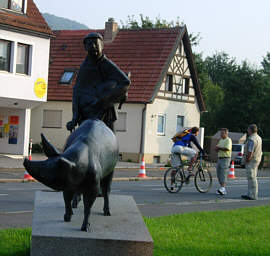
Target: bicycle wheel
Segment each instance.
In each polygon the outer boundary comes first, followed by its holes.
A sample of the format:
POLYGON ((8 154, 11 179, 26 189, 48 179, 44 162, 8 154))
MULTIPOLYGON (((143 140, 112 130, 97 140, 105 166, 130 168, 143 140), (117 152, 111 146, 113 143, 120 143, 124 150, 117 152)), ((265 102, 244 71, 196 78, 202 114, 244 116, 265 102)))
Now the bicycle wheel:
POLYGON ((212 176, 210 172, 208 170, 204 169, 198 169, 198 170, 195 175, 194 181, 196 189, 201 193, 205 193, 208 192, 212 185, 212 176))
POLYGON ((176 193, 180 191, 182 187, 184 181, 183 180, 183 176, 181 172, 178 168, 170 168, 165 172, 164 177, 164 185, 166 189, 169 193, 176 193))

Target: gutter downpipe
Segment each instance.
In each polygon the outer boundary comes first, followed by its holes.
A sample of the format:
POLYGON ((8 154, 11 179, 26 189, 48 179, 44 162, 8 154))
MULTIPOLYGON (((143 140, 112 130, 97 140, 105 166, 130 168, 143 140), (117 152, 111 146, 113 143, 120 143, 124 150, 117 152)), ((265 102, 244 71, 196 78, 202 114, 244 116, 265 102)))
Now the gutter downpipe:
POLYGON ((141 159, 144 154, 144 147, 145 131, 145 126, 146 114, 146 110, 147 102, 146 104, 145 102, 144 107, 142 110, 142 115, 141 128, 141 132, 140 147, 140 157, 139 161, 141 161, 141 159))

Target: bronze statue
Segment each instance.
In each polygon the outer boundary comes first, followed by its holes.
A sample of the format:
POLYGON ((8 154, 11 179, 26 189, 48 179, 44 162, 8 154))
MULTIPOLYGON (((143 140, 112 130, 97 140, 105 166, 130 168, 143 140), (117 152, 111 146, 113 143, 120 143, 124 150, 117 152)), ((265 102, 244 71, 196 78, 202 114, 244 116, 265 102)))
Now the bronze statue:
POLYGON ((113 123, 116 119, 116 113, 113 105, 118 102, 122 102, 128 89, 130 82, 126 74, 122 71, 102 53, 103 49, 103 37, 98 33, 90 33, 83 40, 85 49, 88 53, 83 63, 81 64, 76 83, 73 89, 73 103, 72 107, 73 111, 73 116, 71 121, 67 123, 67 129, 71 131, 75 128, 77 124, 81 124, 85 120, 91 118, 96 118, 105 122, 105 124, 113 130, 113 123))
POLYGON ((42 140, 44 151, 48 158, 46 161, 34 161, 24 160, 24 166, 32 176, 44 184, 54 189, 63 191, 65 206, 65 210, 64 221, 71 221, 71 217, 73 213, 71 205, 72 198, 76 195, 83 194, 84 210, 84 220, 81 229, 83 231, 88 231, 90 225, 88 221, 91 208, 97 196, 101 192, 104 199, 104 216, 110 216, 109 203, 109 197, 110 189, 114 168, 118 159, 118 147, 116 138, 113 132, 113 123, 116 119, 116 113, 113 104, 118 103, 122 104, 125 99, 130 82, 126 74, 122 71, 102 53, 103 49, 103 39, 101 35, 97 33, 90 33, 84 39, 84 47, 88 53, 84 61, 81 65, 73 91, 73 115, 72 119, 66 126, 68 130, 73 131, 77 124, 80 124, 79 128, 72 132, 68 139, 63 153, 62 154, 42 136, 42 140))
POLYGON ((84 210, 84 219, 81 228, 82 231, 88 231, 90 226, 88 219, 89 219, 90 211, 93 204, 100 191, 101 191, 104 198, 104 216, 110 216, 109 203, 109 197, 110 189, 114 168, 118 159, 118 146, 116 138, 114 134, 102 121, 95 119, 90 119, 83 122, 78 129, 69 136, 63 153, 61 153, 42 136, 42 141, 44 152, 49 159, 42 161, 30 161, 27 159, 24 160, 24 165, 27 171, 36 179, 42 183, 56 190, 63 191, 65 206, 65 210, 64 221, 69 222, 73 213, 71 205, 72 198, 76 194, 83 194, 84 210))

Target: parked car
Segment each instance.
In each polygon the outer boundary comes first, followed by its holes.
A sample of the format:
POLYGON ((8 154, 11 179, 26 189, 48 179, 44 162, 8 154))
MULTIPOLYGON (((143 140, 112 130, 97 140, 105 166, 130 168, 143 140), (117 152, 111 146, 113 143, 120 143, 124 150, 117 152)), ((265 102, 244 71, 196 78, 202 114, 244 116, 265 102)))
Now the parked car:
POLYGON ((244 158, 243 160, 244 153, 244 144, 232 144, 232 155, 231 160, 234 161, 235 165, 241 165, 239 166, 244 167, 244 158))

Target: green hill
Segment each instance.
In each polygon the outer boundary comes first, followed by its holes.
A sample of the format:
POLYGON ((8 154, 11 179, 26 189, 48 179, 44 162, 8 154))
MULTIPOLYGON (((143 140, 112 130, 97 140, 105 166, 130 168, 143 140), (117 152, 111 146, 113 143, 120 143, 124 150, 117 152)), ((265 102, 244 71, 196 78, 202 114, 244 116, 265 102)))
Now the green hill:
POLYGON ((71 30, 90 29, 85 25, 80 23, 69 19, 60 17, 47 13, 42 13, 43 16, 46 21, 52 30, 71 30))

